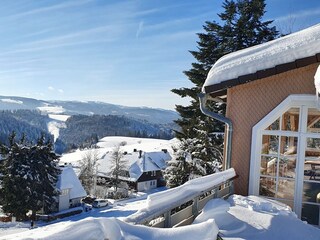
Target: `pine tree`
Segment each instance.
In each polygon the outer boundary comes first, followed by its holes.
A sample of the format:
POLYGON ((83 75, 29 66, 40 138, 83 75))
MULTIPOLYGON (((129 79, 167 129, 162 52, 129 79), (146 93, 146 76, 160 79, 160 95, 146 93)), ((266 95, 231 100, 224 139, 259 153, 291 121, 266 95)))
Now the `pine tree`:
POLYGON ((190 164, 186 160, 186 154, 187 154, 183 149, 182 151, 182 147, 177 148, 173 147, 174 152, 173 157, 169 162, 168 160, 167 167, 164 169, 163 174, 164 178, 166 182, 166 186, 170 188, 176 187, 181 185, 187 181, 188 181, 189 177, 190 169, 189 171, 190 164))
POLYGON ((56 188, 56 184, 60 170, 57 166, 57 157, 52 149, 53 147, 51 142, 45 142, 43 137, 39 138, 37 144, 27 144, 23 136, 20 142, 15 142, 15 135, 11 134, 9 141, 9 146, 1 145, 1 175, 0 182, 1 204, 5 212, 11 213, 19 219, 24 219, 28 211, 31 209, 33 220, 36 212, 42 208, 47 212, 52 211, 55 204, 58 191, 56 188))
POLYGON ((0 191, 1 201, 0 203, 4 212, 8 213, 12 213, 18 220, 24 220, 29 209, 26 207, 27 201, 25 197, 28 193, 27 183, 25 180, 27 170, 25 168, 26 158, 24 157, 27 151, 27 148, 22 148, 20 144, 15 141, 15 133, 12 133, 9 137, 9 146, 1 145, 1 153, 0 176, 0 191))
MULTIPOLYGON (((180 142, 179 146, 174 146, 172 147, 174 151, 173 157, 169 162, 168 160, 167 166, 163 172, 164 178, 166 182, 167 187, 171 188, 179 186, 191 179, 208 174, 207 170, 209 169, 210 173, 219 171, 221 169, 221 165, 219 162, 211 161, 204 161, 198 157, 203 150, 202 145, 199 139, 187 139, 180 142), (193 151, 189 152, 191 148, 193 151)), ((223 158, 221 154, 219 159, 223 158)))
POLYGON ((35 212, 43 208, 46 213, 51 212, 55 210, 56 202, 57 201, 56 197, 59 193, 58 189, 56 188, 56 184, 58 180, 58 177, 61 172, 60 168, 57 166, 58 160, 58 156, 54 153, 53 148, 53 144, 49 141, 45 142, 44 135, 38 139, 37 144, 32 145, 29 149, 28 163, 29 167, 29 176, 28 181, 30 192, 28 203, 29 203, 29 208, 32 212, 33 220, 35 217, 35 212))
MULTIPOLYGON (((223 4, 224 12, 218 15, 223 24, 221 25, 215 21, 211 22, 207 21, 203 27, 206 33, 198 33, 199 38, 197 51, 190 51, 196 61, 190 70, 184 72, 187 77, 195 86, 188 88, 174 89, 171 91, 183 97, 190 97, 191 101, 189 106, 176 105, 176 110, 180 114, 180 118, 176 122, 182 129, 175 135, 181 140, 190 140, 182 143, 189 144, 188 142, 197 142, 197 144, 187 145, 184 146, 192 156, 206 162, 206 173, 211 173, 215 171, 217 164, 212 162, 221 162, 221 158, 223 147, 223 138, 221 134, 215 134, 224 132, 224 125, 221 123, 206 116, 201 113, 199 105, 198 96, 204 83, 208 73, 213 64, 221 57, 226 54, 252 46, 269 41, 277 37, 278 33, 274 27, 270 27, 271 21, 262 22, 262 18, 265 12, 265 0, 225 0, 223 4), (194 146, 200 150, 195 152, 194 146)), ((225 105, 220 103, 211 103, 207 107, 212 111, 217 112, 221 114, 225 114, 225 105)))

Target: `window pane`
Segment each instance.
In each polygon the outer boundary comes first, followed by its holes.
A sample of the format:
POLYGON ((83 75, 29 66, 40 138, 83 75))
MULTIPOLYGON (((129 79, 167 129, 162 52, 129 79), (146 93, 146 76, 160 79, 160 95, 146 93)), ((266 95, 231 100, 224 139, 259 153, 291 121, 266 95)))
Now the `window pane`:
POLYGON ((320 138, 307 138, 306 148, 306 152, 305 156, 308 157, 319 157, 320 155, 320 138))
POLYGON ((261 159, 261 170, 260 168, 261 175, 263 175, 276 176, 277 170, 276 172, 277 164, 277 157, 268 157, 262 156, 261 159))
POLYGON ((280 149, 280 153, 279 172, 279 176, 283 177, 287 177, 294 178, 295 176, 296 160, 297 154, 297 150, 298 138, 296 137, 292 137, 282 136, 281 138, 280 149))
MULTIPOLYGON (((306 159, 304 166, 304 180, 320 181, 320 159, 314 158, 316 159, 309 158, 311 159, 306 159)), ((320 188, 319 191, 320 193, 320 188)))
POLYGON ((287 156, 290 155, 296 155, 297 151, 297 146, 298 138, 296 137, 292 137, 282 136, 281 139, 281 143, 280 154, 283 155, 287 156))
POLYGON ((277 156, 279 143, 279 138, 278 136, 268 135, 263 135, 262 138, 262 148, 261 153, 264 154, 276 154, 277 156))
POLYGON ((294 180, 280 179, 279 178, 278 185, 277 198, 282 198, 286 199, 293 200, 294 196, 294 191, 295 187, 294 180))
POLYGON ((280 129, 279 125, 280 127, 280 118, 277 119, 277 120, 273 122, 270 126, 269 126, 264 130, 279 130, 280 129))
POLYGON ((264 196, 271 197, 275 197, 276 189, 276 182, 275 178, 265 177, 260 177, 260 182, 259 195, 264 196))
POLYGON ((307 129, 308 132, 320 133, 320 111, 317 109, 313 108, 309 108, 308 111, 307 129))
POLYGON ((315 225, 319 225, 319 210, 320 206, 308 204, 303 204, 302 207, 302 215, 301 220, 306 221, 310 224, 315 225))
POLYGON ((299 108, 291 108, 286 112, 282 115, 282 117, 281 130, 288 131, 298 131, 299 123, 299 108))
POLYGON ((303 187, 303 201, 305 202, 320 203, 320 183, 314 182, 304 182, 303 187), (318 195, 319 193, 319 197, 318 195))
POLYGON ((279 176, 282 177, 291 178, 295 178, 296 162, 296 157, 294 156, 280 156, 279 169, 279 176))

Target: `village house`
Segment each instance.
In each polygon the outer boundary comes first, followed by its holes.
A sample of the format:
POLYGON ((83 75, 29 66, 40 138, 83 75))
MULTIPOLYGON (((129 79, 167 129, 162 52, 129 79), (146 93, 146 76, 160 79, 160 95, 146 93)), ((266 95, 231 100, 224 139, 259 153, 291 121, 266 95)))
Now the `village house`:
MULTIPOLYGON (((162 151, 148 152, 138 151, 136 150, 130 153, 126 152, 123 156, 123 160, 127 163, 127 171, 124 171, 120 174, 119 179, 127 183, 132 188, 138 191, 147 191, 161 186, 165 186, 165 182, 162 175, 162 170, 164 170, 168 161, 171 160, 171 156, 167 150, 163 149, 162 151)), ((107 154, 99 163, 100 164, 99 169, 98 176, 101 178, 113 179, 114 177, 112 174, 110 163, 110 155, 107 154)))
POLYGON ((288 204, 299 217, 311 224, 320 226, 319 207, 320 177, 320 101, 317 96, 314 78, 320 62, 320 24, 272 41, 229 54, 219 59, 209 72, 200 97, 202 113, 226 123, 225 142, 225 168, 233 167, 239 176, 235 183, 235 193, 243 195, 254 195, 267 197, 288 204), (207 109, 205 104, 211 101, 226 102, 226 116, 222 116, 207 109))
POLYGON ((59 188, 60 194, 58 198, 58 210, 59 212, 71 208, 76 207, 81 205, 81 199, 85 197, 87 195, 80 181, 74 171, 71 165, 67 165, 61 167, 62 172, 61 173, 58 180, 57 185, 58 190, 59 188))

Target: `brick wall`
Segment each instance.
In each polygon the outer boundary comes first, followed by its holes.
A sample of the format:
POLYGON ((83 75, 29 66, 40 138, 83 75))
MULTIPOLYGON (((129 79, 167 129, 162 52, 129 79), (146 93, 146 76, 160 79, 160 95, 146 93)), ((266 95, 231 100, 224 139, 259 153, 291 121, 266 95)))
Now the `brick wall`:
POLYGON ((253 126, 284 100, 288 96, 292 94, 315 94, 314 77, 318 64, 313 64, 308 66, 283 73, 230 88, 227 94, 227 111, 226 116, 232 120, 234 128, 232 142, 233 140, 232 153, 232 167, 234 167, 239 177, 235 182, 235 191, 237 194, 248 195, 248 186, 250 166, 251 140, 252 130, 253 126))

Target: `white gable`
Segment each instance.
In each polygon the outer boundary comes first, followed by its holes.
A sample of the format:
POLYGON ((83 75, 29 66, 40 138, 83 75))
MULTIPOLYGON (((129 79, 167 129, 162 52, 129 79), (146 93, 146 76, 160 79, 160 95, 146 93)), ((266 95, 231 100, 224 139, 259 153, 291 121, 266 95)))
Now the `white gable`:
POLYGON ((260 70, 263 70, 274 67, 278 65, 295 61, 295 60, 315 55, 320 52, 320 24, 319 24, 303 30, 277 39, 272 41, 225 55, 216 62, 211 69, 204 84, 204 87, 217 84, 229 80, 234 79, 240 76, 254 73, 260 70))
POLYGON ((70 189, 70 199, 81 198, 86 196, 87 195, 80 181, 76 175, 72 167, 70 166, 65 166, 67 167, 63 167, 57 183, 57 187, 59 190, 70 189))

